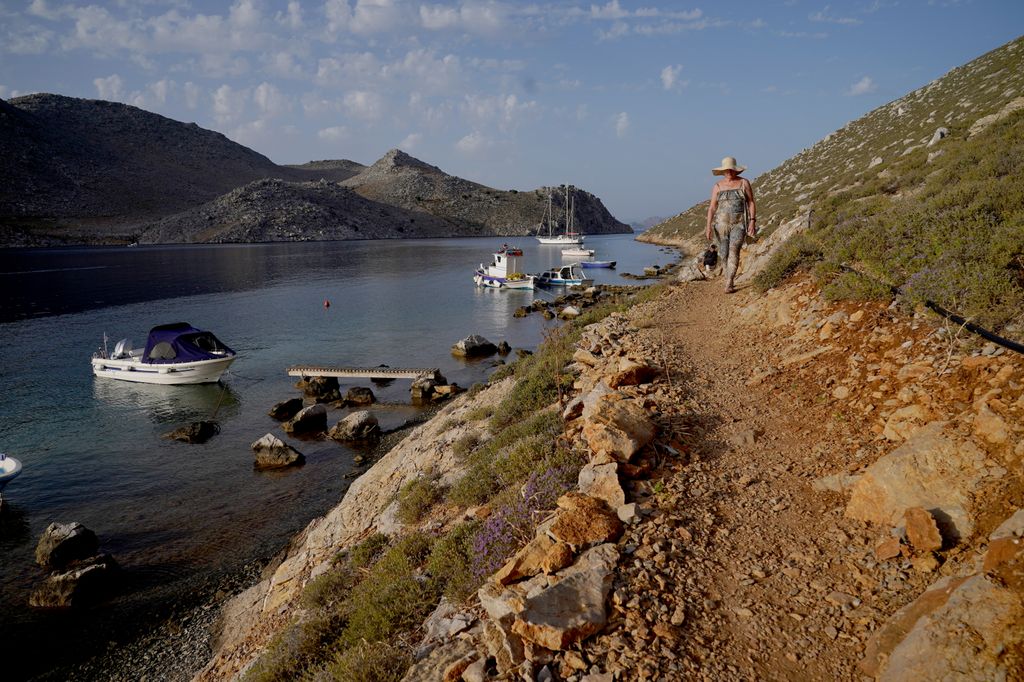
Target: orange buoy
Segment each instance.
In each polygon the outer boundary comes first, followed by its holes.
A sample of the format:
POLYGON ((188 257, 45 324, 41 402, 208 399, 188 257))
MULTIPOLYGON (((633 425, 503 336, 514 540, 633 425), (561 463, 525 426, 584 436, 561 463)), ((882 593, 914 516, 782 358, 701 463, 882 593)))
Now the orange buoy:
POLYGON ((330 305, 331 305, 329 300, 325 299, 323 303, 323 306, 325 309, 330 307, 330 305))

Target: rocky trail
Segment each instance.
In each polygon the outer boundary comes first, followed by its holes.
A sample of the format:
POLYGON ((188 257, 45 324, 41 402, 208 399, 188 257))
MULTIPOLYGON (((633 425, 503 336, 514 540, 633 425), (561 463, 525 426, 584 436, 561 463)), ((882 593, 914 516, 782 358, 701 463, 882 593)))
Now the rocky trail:
MULTIPOLYGON (((932 366, 919 355, 951 372, 944 342, 927 337, 933 329, 875 304, 828 309, 806 283, 774 298, 792 297, 792 302, 762 301, 749 287, 727 297, 718 282, 693 282, 660 298, 632 316, 639 344, 663 367, 674 400, 659 400, 662 453, 662 469, 649 481, 633 481, 629 497, 641 504, 643 520, 629 528, 619 543, 623 555, 612 593, 613 615, 606 631, 585 644, 584 660, 618 679, 860 679, 877 668, 859 665, 868 650, 878 659, 872 636, 894 612, 920 595, 938 576, 962 570, 984 549, 984 543, 950 549, 942 556, 897 542, 893 558, 884 551, 891 531, 848 515, 841 484, 852 486, 857 472, 881 456, 918 425, 912 421, 958 407, 952 397, 916 385, 932 366), (844 375, 857 356, 851 346, 830 346, 845 330, 849 344, 872 342, 894 361, 887 369, 903 377, 907 385, 880 380, 878 373, 852 380, 844 375), (921 392, 929 396, 930 415, 910 411, 879 421, 877 412, 919 402, 921 392), (905 329, 874 334, 872 330, 902 324, 905 329), (865 390, 870 407, 856 397, 865 390)), ((1012 506, 994 515, 986 531, 1014 511, 1012 506)), ((1018 482, 1001 492, 1020 503, 1018 482)), ((571 677, 571 667, 562 667, 561 677, 571 677)))

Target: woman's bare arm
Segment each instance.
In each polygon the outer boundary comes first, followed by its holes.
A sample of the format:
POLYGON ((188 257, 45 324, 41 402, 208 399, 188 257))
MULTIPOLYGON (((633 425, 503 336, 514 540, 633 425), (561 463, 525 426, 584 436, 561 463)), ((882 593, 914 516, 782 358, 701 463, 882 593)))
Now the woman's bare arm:
POLYGON ((749 211, 749 222, 747 228, 748 234, 752 237, 754 236, 756 229, 756 205, 754 195, 751 184, 748 180, 744 179, 743 184, 748 203, 749 211))
POLYGON ((707 217, 705 233, 706 239, 711 242, 712 239, 712 220, 717 207, 717 201, 719 190, 718 182, 713 187, 711 195, 707 217))

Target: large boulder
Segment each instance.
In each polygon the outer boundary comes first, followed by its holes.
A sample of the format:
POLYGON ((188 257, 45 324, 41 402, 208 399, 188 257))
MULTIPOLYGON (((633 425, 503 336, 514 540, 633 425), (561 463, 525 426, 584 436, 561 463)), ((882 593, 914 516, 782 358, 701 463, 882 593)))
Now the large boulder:
POLYGON ((968 537, 973 531, 973 495, 985 477, 985 453, 972 442, 945 432, 945 422, 932 422, 911 434, 905 443, 871 465, 853 487, 845 513, 847 517, 888 526, 900 526, 907 508, 919 507, 927 510, 935 517, 943 536, 952 540, 968 537))
POLYGON ((559 572, 548 587, 529 594, 524 601, 524 608, 516 613, 511 630, 524 640, 551 650, 564 650, 603 629, 607 621, 606 600, 611 588, 619 553, 613 544, 607 543, 593 548, 582 554, 575 564, 559 572))
POLYGON ((329 438, 339 441, 358 441, 374 439, 380 436, 381 432, 377 418, 370 411, 357 411, 348 415, 338 422, 327 434, 329 438))
POLYGON ((255 468, 260 469, 270 469, 287 467, 304 463, 304 455, 288 445, 272 434, 269 433, 251 444, 255 457, 255 468))
POLYGON ((31 594, 29 600, 30 606, 41 608, 64 608, 97 602, 109 590, 111 577, 118 568, 116 562, 108 555, 101 555, 74 562, 64 570, 53 572, 31 594))
POLYGON ((625 357, 620 359, 615 367, 615 373, 608 377, 607 382, 611 388, 617 388, 621 386, 633 386, 650 382, 660 374, 658 369, 644 362, 625 357))
POLYGON ((447 385, 447 381, 440 373, 435 371, 422 374, 413 381, 410 391, 413 404, 424 404, 431 400, 439 386, 447 385))
POLYGON ((345 396, 345 402, 350 405, 369 405, 375 403, 375 397, 371 389, 367 387, 361 387, 357 386, 349 389, 345 396))
POLYGON ((100 543, 95 533, 78 522, 74 522, 63 524, 55 522, 49 525, 43 533, 37 545, 35 556, 37 563, 41 566, 62 569, 73 561, 87 558, 96 554, 100 543))
POLYGON ((617 509, 625 503, 625 493, 621 486, 618 475, 618 464, 614 462, 602 463, 590 462, 581 469, 578 479, 578 490, 590 496, 602 500, 612 509, 617 509))
POLYGON ((290 420, 281 424, 285 431, 292 434, 315 433, 322 432, 327 429, 327 411, 323 404, 317 403, 301 410, 290 420))
POLYGON ((643 409, 636 402, 624 399, 620 394, 612 393, 598 397, 592 410, 584 409, 584 419, 583 436, 591 450, 596 454, 605 454, 621 462, 628 462, 640 450, 652 441, 656 433, 656 428, 643 409))
POLYGON ((608 542, 617 540, 623 532, 623 524, 616 514, 604 501, 576 491, 571 491, 560 497, 557 503, 559 510, 548 533, 555 539, 577 548, 581 548, 591 544, 608 542))
POLYGON ((279 421, 291 420, 303 407, 303 398, 292 398, 276 403, 267 414, 272 418, 279 421))
POLYGON ((451 347, 452 354, 461 357, 486 357, 495 354, 498 350, 496 345, 479 335, 473 334, 461 340, 451 347))
POLYGON ((165 438, 185 442, 191 444, 199 444, 204 443, 221 431, 218 422, 208 421, 198 421, 179 428, 164 435, 165 438))
POLYGON ((297 382, 296 387, 301 389, 307 397, 313 398, 316 402, 332 402, 341 398, 338 377, 311 376, 313 377, 304 377, 297 382))

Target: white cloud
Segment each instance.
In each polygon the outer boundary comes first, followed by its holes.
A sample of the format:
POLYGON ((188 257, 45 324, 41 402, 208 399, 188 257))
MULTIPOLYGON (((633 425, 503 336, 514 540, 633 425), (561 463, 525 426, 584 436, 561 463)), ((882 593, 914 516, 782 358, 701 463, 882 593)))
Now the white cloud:
POLYGON ((36 26, 30 25, 19 29, 7 31, 6 36, 2 43, 0 50, 15 54, 43 54, 49 47, 54 35, 52 31, 36 26))
POLYGON ((343 99, 343 104, 345 108, 351 116, 369 121, 374 121, 380 118, 384 109, 384 100, 378 93, 370 91, 358 90, 347 93, 343 99))
POLYGON ((614 40, 627 35, 630 31, 630 27, 627 23, 620 21, 616 21, 608 31, 599 31, 598 36, 600 40, 614 40))
POLYGON ((93 82, 96 89, 99 99, 113 101, 122 101, 124 97, 123 79, 117 74, 113 74, 105 78, 95 78, 93 82))
POLYGON ((596 19, 620 19, 630 16, 629 12, 622 9, 618 0, 613 0, 602 6, 590 5, 590 17, 596 19))
POLYGON ((660 75, 663 88, 670 91, 674 89, 685 87, 688 81, 680 81, 679 76, 683 67, 678 65, 669 65, 663 68, 660 75))
POLYGON ((327 27, 328 32, 332 33, 347 30, 352 19, 352 12, 351 8, 346 0, 326 0, 324 7, 324 11, 328 22, 327 27))
POLYGON ((416 149, 422 141, 422 133, 414 132, 409 134, 403 139, 399 145, 400 149, 410 152, 416 149))
POLYGON ((514 94, 506 94, 495 96, 487 96, 470 94, 465 96, 462 105, 462 109, 470 121, 477 125, 485 125, 496 124, 503 133, 516 128, 523 117, 537 111, 538 105, 534 100, 522 101, 514 94))
POLYGON ((222 124, 237 120, 244 114, 249 94, 247 90, 233 88, 229 85, 223 84, 213 94, 213 110, 216 120, 222 124))
POLYGON ((849 88, 846 94, 850 96, 856 96, 871 93, 877 89, 877 85, 870 76, 865 76, 849 88))
POLYGON ((440 5, 421 5, 419 9, 420 20, 423 27, 429 30, 439 30, 453 28, 459 25, 460 21, 460 16, 459 12, 456 8, 440 5))
POLYGON ((174 81, 165 78, 149 84, 148 88, 157 103, 161 105, 165 104, 170 93, 175 87, 174 81))
POLYGON ((262 19, 262 14, 254 0, 236 0, 229 9, 229 21, 233 26, 244 29, 251 29, 259 25, 262 19))
POLYGON ((837 16, 830 14, 830 6, 826 5, 823 9, 808 16, 808 19, 813 22, 830 23, 844 25, 858 25, 862 23, 861 19, 837 16))
POLYGON ((589 117, 589 110, 587 104, 581 104, 577 106, 576 113, 576 118, 578 121, 582 121, 589 117))
POLYGON ((270 53, 265 56, 265 69, 269 74, 285 78, 300 79, 304 79, 306 75, 301 65, 297 62, 294 54, 285 50, 270 53))
POLYGON ((274 118, 291 110, 291 102, 289 98, 284 95, 273 85, 267 82, 263 82, 254 89, 253 94, 253 99, 262 114, 267 118, 274 118))
POLYGON ((455 147, 459 152, 469 155, 474 155, 483 151, 492 146, 492 142, 479 131, 473 131, 456 142, 455 147))
POLYGON ((307 117, 312 117, 321 116, 326 113, 335 113, 340 111, 339 103, 333 100, 329 100, 325 98, 317 92, 307 92, 302 95, 301 102, 304 112, 307 117))
POLYGON ((183 89, 186 105, 188 109, 193 110, 197 108, 202 92, 201 88, 192 82, 190 81, 184 84, 183 89))
POLYGON ((296 0, 291 0, 288 4, 286 13, 278 12, 275 18, 280 24, 293 30, 297 30, 302 28, 304 24, 302 7, 300 3, 296 0))
POLYGON ((88 48, 107 53, 122 49, 133 51, 142 51, 148 46, 145 35, 136 22, 119 20, 102 7, 92 5, 84 7, 77 7, 67 11, 74 19, 74 28, 72 33, 61 41, 65 49, 88 48))
POLYGON ((319 130, 317 134, 321 140, 336 141, 347 139, 350 133, 347 127, 343 126, 334 126, 319 130))
POLYGON ((624 112, 621 112, 614 117, 614 121, 616 136, 620 138, 625 136, 629 128, 630 123, 628 113, 624 112))
POLYGON ((62 10, 57 10, 51 9, 48 5, 47 0, 33 0, 27 9, 28 13, 32 15, 51 20, 56 20, 60 18, 63 12, 62 10))

